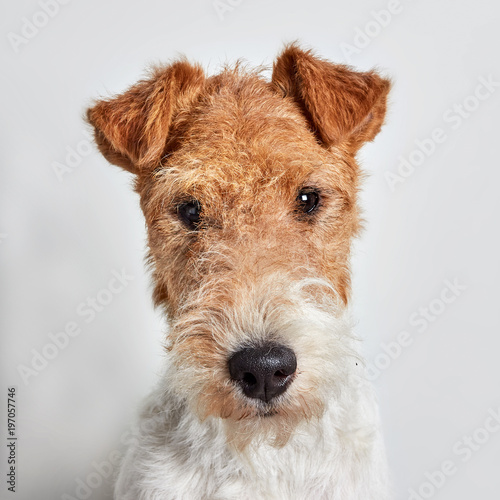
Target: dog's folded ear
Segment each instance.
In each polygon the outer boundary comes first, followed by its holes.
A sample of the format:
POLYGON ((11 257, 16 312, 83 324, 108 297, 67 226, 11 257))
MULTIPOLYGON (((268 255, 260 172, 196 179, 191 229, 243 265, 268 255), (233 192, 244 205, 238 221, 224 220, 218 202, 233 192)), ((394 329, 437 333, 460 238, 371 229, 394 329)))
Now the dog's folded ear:
POLYGON ((272 79, 273 86, 286 97, 291 97, 301 109, 320 142, 326 147, 342 145, 354 153, 367 141, 371 141, 379 132, 384 120, 387 96, 391 83, 374 72, 356 72, 344 65, 334 64, 316 57, 309 51, 303 51, 295 43, 287 46, 274 63, 272 79))
POLYGON ((146 169, 155 168, 164 154, 166 143, 173 117, 195 99, 203 85, 205 78, 202 67, 192 65, 182 59, 166 67, 154 69, 149 79, 137 83, 122 94, 110 99, 96 102, 94 106, 87 111, 87 119, 93 125, 95 132, 95 140, 101 152, 108 161, 136 174, 146 169))

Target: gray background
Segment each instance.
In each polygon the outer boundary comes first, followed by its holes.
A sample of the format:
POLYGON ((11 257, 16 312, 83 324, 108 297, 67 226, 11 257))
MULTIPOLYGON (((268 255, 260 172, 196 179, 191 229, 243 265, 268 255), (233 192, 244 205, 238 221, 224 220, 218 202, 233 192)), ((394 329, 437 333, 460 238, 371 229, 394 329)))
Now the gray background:
POLYGON ((44 18, 38 1, 4 2, 1 24, 1 118, 0 224, 2 377, 1 436, 4 444, 7 386, 17 386, 18 494, 6 492, 6 448, 0 454, 0 497, 33 500, 80 498, 105 499, 109 493, 106 467, 97 474, 98 465, 115 457, 138 405, 161 371, 163 319, 151 307, 149 281, 143 265, 145 237, 144 223, 129 175, 107 164, 86 139, 82 113, 93 97, 121 91, 140 77, 148 64, 166 61, 182 52, 214 73, 220 64, 240 58, 270 65, 284 42, 298 39, 324 57, 365 69, 376 66, 395 81, 387 123, 375 143, 365 147, 359 157, 368 175, 361 198, 367 225, 354 251, 354 312, 379 394, 385 435, 398 500, 410 498, 412 488, 423 498, 497 500, 500 496, 500 433, 488 416, 500 408, 499 317, 499 202, 498 123, 500 88, 480 89, 482 101, 473 97, 482 78, 500 82, 498 8, 489 1, 401 0, 396 12, 382 28, 374 13, 396 5, 390 2, 221 0, 218 5, 226 10, 220 16, 212 0, 178 1, 69 1, 44 18), (19 366, 31 367, 32 358, 73 320, 82 330, 39 371, 23 381, 19 366), (87 323, 80 304, 90 297, 110 298, 105 290, 113 272, 124 270, 135 278, 87 323), (429 139, 437 127, 444 138, 409 175, 391 189, 386 172, 396 172, 402 158, 420 161, 417 142, 429 139), (448 304, 439 299, 448 279, 466 288, 445 294, 448 304), (17 37, 35 19, 40 25, 21 43, 17 37), (451 460, 453 473, 444 477, 431 475, 451 460), (399 348, 393 343, 403 331, 412 343, 399 348), (70 171, 57 178, 54 167, 65 163, 70 171), (68 152, 77 149, 83 154, 68 165, 68 152), (453 106, 465 104, 469 111, 461 117, 453 106), (361 30, 371 33, 362 49, 361 30), (345 43, 357 48, 348 58, 345 43), (90 491, 78 486, 80 481, 91 483, 90 491), (429 305, 434 316, 424 319, 429 305))

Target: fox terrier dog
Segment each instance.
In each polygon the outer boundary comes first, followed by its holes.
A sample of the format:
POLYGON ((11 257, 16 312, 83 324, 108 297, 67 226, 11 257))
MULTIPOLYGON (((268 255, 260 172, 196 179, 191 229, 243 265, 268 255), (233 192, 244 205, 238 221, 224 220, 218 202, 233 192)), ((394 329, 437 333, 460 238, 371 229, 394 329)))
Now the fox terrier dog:
POLYGON ((383 124, 390 82, 374 72, 357 72, 346 66, 333 64, 291 43, 275 60, 270 81, 263 76, 264 69, 248 69, 240 62, 208 78, 201 67, 181 59, 152 71, 150 75, 119 96, 96 102, 87 114, 103 157, 135 175, 135 186, 147 224, 150 264, 154 281, 154 303, 164 309, 169 325, 166 344, 168 363, 164 376, 142 411, 134 444, 126 452, 115 488, 116 500, 220 500, 291 499, 380 500, 389 498, 386 464, 374 391, 365 376, 358 339, 353 335, 347 311, 350 286, 349 258, 351 241, 361 227, 356 197, 361 173, 355 159, 358 148, 375 137, 383 124))

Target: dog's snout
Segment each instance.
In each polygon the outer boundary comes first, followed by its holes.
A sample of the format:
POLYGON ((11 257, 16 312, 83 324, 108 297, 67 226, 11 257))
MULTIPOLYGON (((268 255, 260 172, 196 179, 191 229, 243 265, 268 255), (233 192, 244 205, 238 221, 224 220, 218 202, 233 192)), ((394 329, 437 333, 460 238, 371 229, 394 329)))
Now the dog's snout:
POLYGON ((240 386, 246 396, 268 402, 275 397, 285 392, 290 384, 297 367, 297 362, 295 354, 290 348, 279 345, 265 345, 260 347, 247 347, 240 350, 231 356, 228 363, 231 378, 240 386))

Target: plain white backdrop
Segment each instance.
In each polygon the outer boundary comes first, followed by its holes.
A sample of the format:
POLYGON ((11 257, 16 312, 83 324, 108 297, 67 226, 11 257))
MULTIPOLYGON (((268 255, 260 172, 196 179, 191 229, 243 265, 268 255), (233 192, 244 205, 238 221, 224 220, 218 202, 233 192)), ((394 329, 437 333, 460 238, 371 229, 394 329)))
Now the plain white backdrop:
POLYGON ((500 43, 498 6, 487 0, 379 0, 371 2, 311 0, 220 0, 164 1, 31 0, 3 3, 0 50, 2 58, 1 87, 0 253, 1 407, 0 497, 28 500, 108 499, 110 466, 128 439, 127 429, 142 397, 149 391, 161 371, 164 324, 152 307, 150 282, 144 265, 145 229, 136 194, 131 191, 131 176, 106 163, 89 142, 82 116, 94 97, 120 92, 144 74, 145 67, 184 54, 214 73, 223 62, 242 58, 255 65, 270 65, 284 43, 297 39, 331 61, 349 63, 363 71, 375 67, 395 81, 386 125, 374 143, 364 147, 359 158, 368 175, 361 198, 367 227, 355 246, 353 310, 379 396, 396 499, 493 500, 500 498, 500 446, 499 181, 500 43), (6 404, 8 386, 17 388, 17 493, 7 492, 6 404), (110 284, 115 274, 121 274, 122 285, 110 284))

